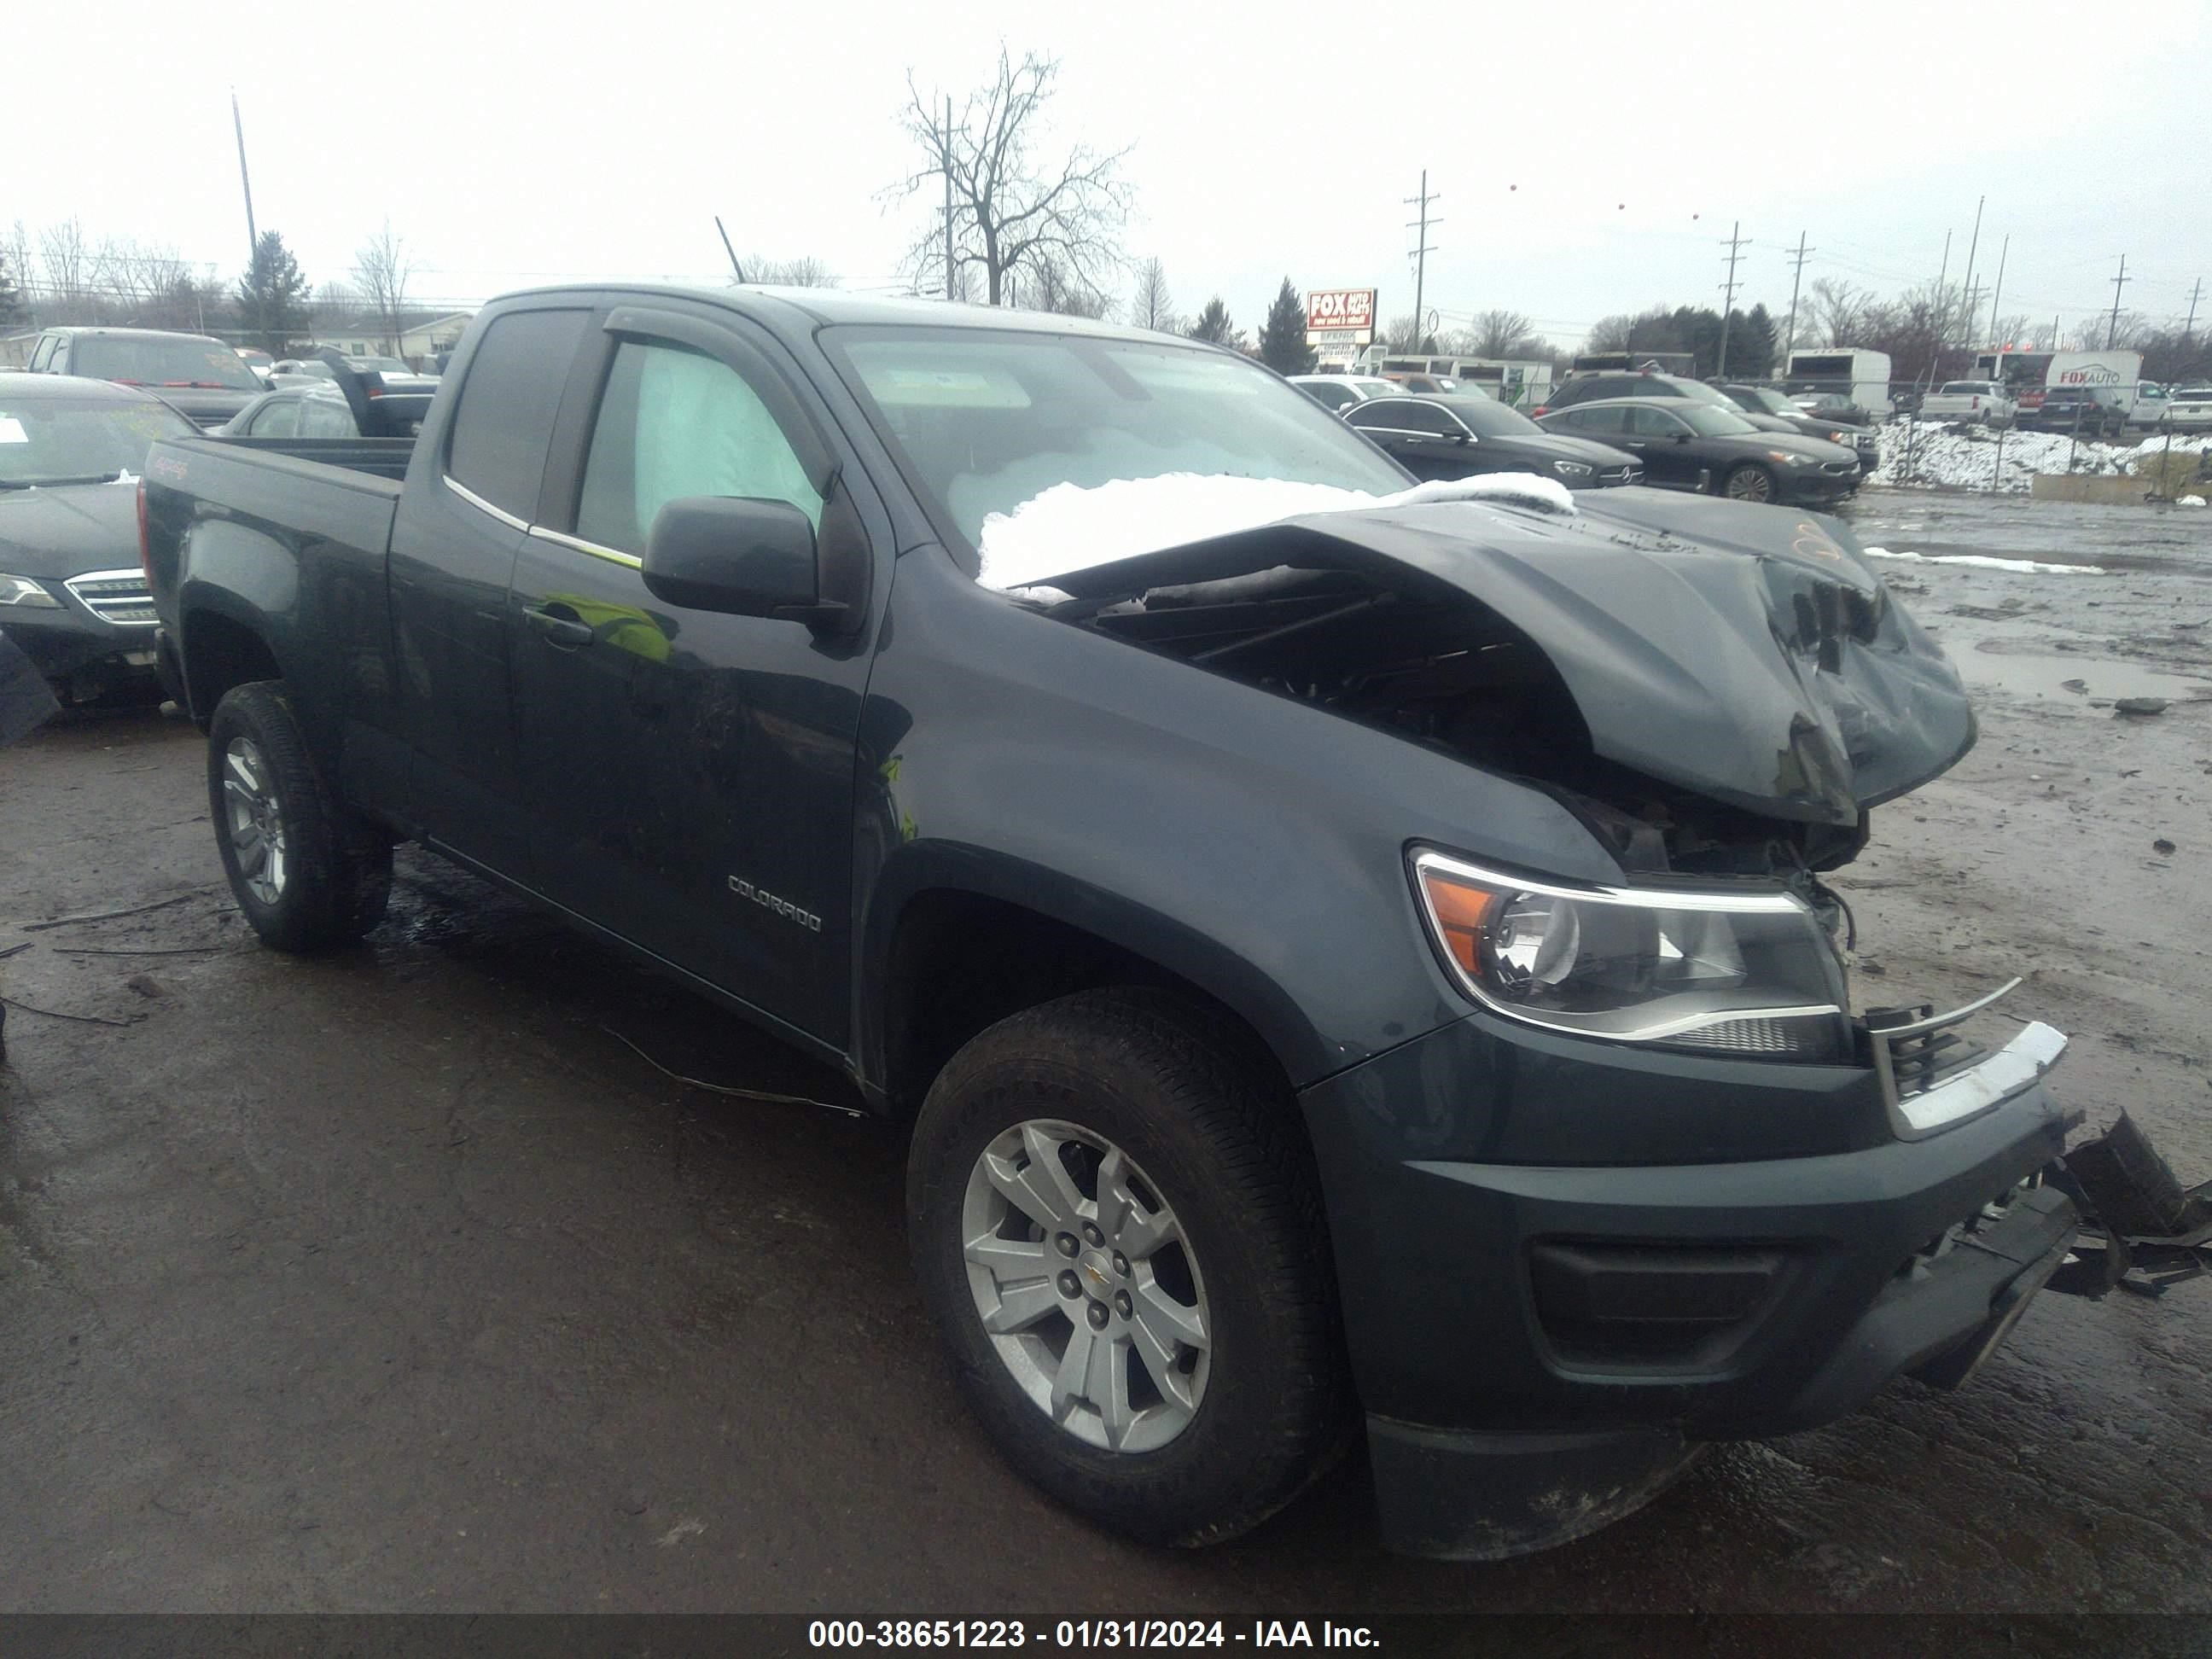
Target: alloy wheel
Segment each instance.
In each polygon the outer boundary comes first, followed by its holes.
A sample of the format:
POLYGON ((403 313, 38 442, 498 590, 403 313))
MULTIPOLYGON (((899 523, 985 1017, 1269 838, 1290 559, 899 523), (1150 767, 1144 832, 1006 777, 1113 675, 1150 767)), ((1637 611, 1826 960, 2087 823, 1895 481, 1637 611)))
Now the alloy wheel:
POLYGON ((1015 1124, 988 1143, 971 1171, 963 1202, 962 1234, 970 1295, 994 1349, 1024 1395, 1064 1431, 1091 1446, 1119 1452, 1155 1451, 1188 1429, 1202 1402, 1209 1377, 1212 1328, 1200 1267, 1181 1224, 1159 1190, 1121 1150, 1099 1134, 1065 1121, 1034 1120, 1015 1124))
POLYGON ((282 896, 289 871, 282 803, 261 750, 249 737, 234 737, 225 749, 222 782, 228 836, 240 877, 256 900, 264 906, 275 905, 282 896))

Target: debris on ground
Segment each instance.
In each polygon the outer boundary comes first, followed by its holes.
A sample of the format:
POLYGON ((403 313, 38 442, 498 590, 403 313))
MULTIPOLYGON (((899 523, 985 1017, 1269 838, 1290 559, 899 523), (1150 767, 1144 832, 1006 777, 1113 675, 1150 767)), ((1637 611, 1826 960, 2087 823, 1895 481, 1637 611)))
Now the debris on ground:
POLYGON ((2116 715, 2139 716, 2153 716, 2164 713, 2169 706, 2168 699, 2155 697, 2124 697, 2115 701, 2112 706, 2116 715))
POLYGON ((2164 855, 2170 855, 2177 850, 2176 843, 2169 839, 2160 837, 2154 840, 2153 843, 2154 851, 2164 855))

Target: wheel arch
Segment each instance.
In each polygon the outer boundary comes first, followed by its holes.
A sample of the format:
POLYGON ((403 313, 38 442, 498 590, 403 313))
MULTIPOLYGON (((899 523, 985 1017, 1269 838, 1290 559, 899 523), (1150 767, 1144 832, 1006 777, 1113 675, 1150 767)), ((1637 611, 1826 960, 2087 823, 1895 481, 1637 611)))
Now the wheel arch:
POLYGON ((192 584, 181 595, 177 659, 184 685, 187 713, 204 731, 222 696, 237 685, 258 680, 284 678, 283 665, 275 645, 277 631, 259 611, 222 588, 192 584))
POLYGON ((945 1063, 969 1039, 1001 1018, 1075 992, 1115 985, 1165 989, 1218 1016, 1281 1085, 1284 1095, 1328 1069, 1321 1037, 1284 989, 1258 968, 1181 922, 1034 866, 972 860, 958 872, 917 868, 890 893, 880 890, 868 909, 859 964, 859 1007, 868 1012, 856 1030, 861 1076, 892 1115, 910 1118, 945 1063))

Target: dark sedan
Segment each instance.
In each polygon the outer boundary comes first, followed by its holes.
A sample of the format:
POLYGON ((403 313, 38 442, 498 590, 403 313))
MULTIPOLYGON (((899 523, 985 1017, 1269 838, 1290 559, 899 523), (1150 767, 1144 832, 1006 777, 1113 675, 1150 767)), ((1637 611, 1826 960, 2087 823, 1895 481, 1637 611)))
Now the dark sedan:
POLYGON ((1769 503, 1830 502, 1850 492, 1856 485, 1860 466, 1855 452, 1814 439, 1762 430, 1738 413, 1682 399, 1620 399, 1579 404, 1546 416, 1540 423, 1546 431, 1620 447, 1642 458, 1647 483, 1661 487, 1707 492, 1747 501, 1769 503))
POLYGON ((1455 479, 1481 472, 1529 472, 1556 478, 1571 489, 1611 487, 1643 482, 1643 469, 1634 456, 1604 444, 1547 433, 1528 417, 1487 398, 1439 395, 1423 397, 1387 397, 1362 401, 1343 411, 1343 416, 1423 480, 1455 479))
POLYGON ((1787 396, 1772 388, 1725 382, 1718 388, 1741 407, 1747 415, 1767 415, 1784 421, 1798 434, 1856 450, 1864 475, 1872 472, 1880 462, 1879 440, 1870 427, 1856 425, 1800 410, 1787 396))
POLYGON ((150 393, 76 377, 0 373, 0 629, 28 656, 64 703, 93 702, 119 693, 154 690, 155 615, 139 560, 136 479, 155 439, 194 436, 197 429, 187 418, 150 393))

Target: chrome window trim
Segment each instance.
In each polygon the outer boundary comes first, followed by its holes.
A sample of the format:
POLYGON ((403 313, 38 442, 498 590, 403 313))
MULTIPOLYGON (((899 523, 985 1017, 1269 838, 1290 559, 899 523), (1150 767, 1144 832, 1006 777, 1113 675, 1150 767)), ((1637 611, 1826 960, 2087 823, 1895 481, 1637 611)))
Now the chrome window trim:
POLYGON ((531 527, 528 522, 496 506, 473 492, 448 474, 441 474, 446 487, 466 502, 511 529, 526 532, 531 527))
POLYGON ((641 569, 643 561, 639 556, 532 524, 526 529, 526 533, 533 538, 545 541, 597 558, 635 569, 641 569))

